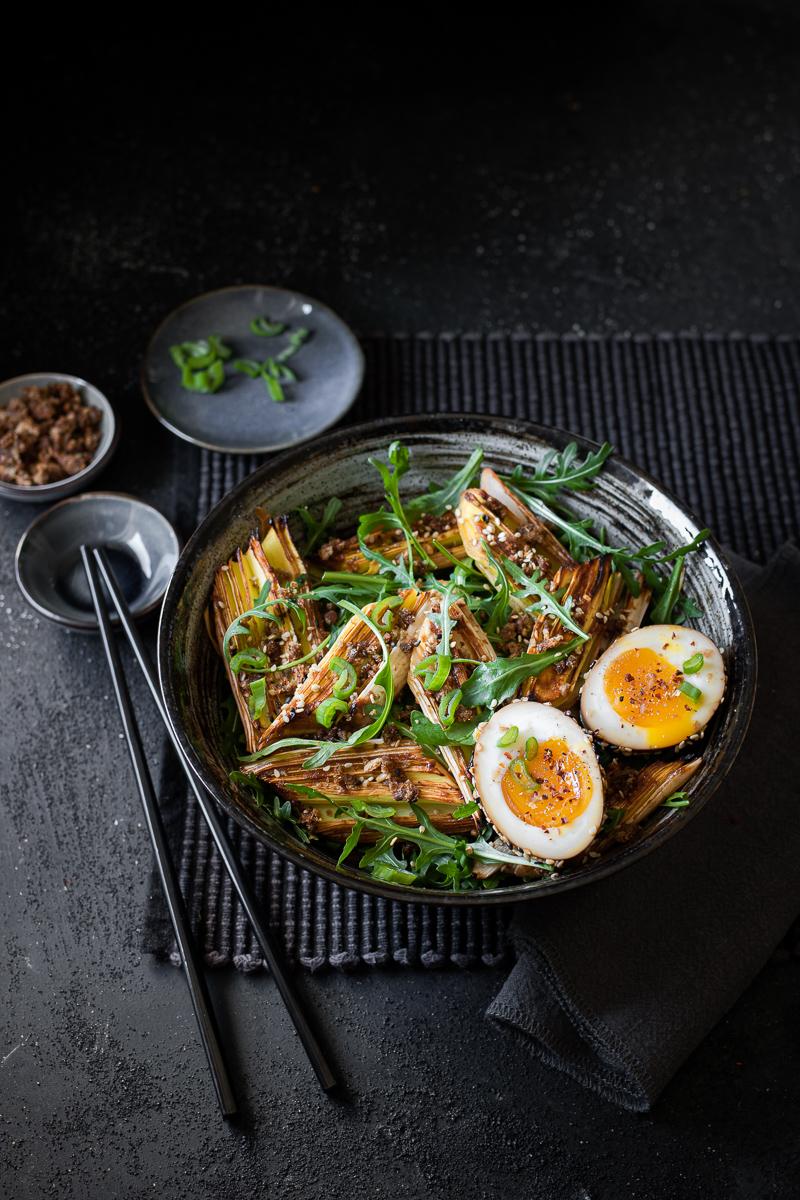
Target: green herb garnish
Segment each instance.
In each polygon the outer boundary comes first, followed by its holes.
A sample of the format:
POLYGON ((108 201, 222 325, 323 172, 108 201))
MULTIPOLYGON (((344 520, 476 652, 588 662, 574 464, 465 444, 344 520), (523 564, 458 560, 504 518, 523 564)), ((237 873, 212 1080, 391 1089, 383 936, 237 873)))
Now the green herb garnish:
POLYGON ((438 709, 438 714, 441 724, 444 729, 449 729, 454 723, 456 714, 462 697, 462 693, 461 689, 453 689, 442 696, 439 702, 438 709))
POLYGON ((519 730, 517 726, 511 725, 498 739, 496 743, 497 747, 505 748, 514 745, 518 739, 519 735, 519 730))
POLYGON ((347 699, 355 690, 357 683, 357 677, 355 669, 352 663, 338 656, 333 656, 328 664, 331 671, 336 673, 337 677, 333 685, 333 695, 339 699, 347 699))
POLYGON ((313 552, 321 542, 330 527, 336 519, 342 507, 342 501, 336 497, 332 497, 327 502, 320 518, 316 519, 312 514, 309 508, 304 506, 296 510, 304 524, 306 533, 305 553, 309 554, 313 552))
POLYGON ((478 665, 463 686, 462 704, 469 708, 496 707, 512 696, 524 681, 531 676, 535 676, 569 655, 579 644, 578 639, 573 639, 554 650, 535 655, 525 654, 509 658, 499 658, 478 665))
POLYGON ((519 465, 508 475, 500 474, 500 478, 527 496, 536 496, 542 499, 551 499, 564 489, 576 492, 587 490, 593 486, 597 475, 607 459, 614 452, 610 443, 605 443, 596 451, 589 451, 582 462, 578 457, 577 443, 568 443, 562 452, 551 450, 543 458, 533 474, 527 475, 519 465))
POLYGON ((325 699, 316 707, 315 716, 316 721, 326 729, 330 729, 338 713, 348 713, 348 704, 342 699, 334 696, 325 699))
POLYGON ((284 332, 287 328, 286 324, 278 322, 273 322, 266 316, 255 316, 250 323, 250 331, 258 336, 267 337, 274 337, 284 332))
MULTIPOLYGON (((473 862, 495 865, 518 865, 527 862, 546 872, 554 870, 550 864, 522 857, 496 848, 482 838, 468 844, 465 840, 436 830, 421 805, 412 804, 411 808, 419 823, 418 827, 406 827, 387 817, 367 817, 359 805, 354 804, 337 808, 339 815, 351 817, 360 826, 382 835, 377 843, 366 851, 359 862, 360 867, 375 875, 375 867, 381 868, 377 878, 385 879, 399 874, 405 882, 447 890, 462 890, 481 886, 481 880, 474 876, 472 870, 473 862), (404 846, 409 844, 414 848, 404 853, 404 846)), ((358 843, 354 839, 350 853, 358 843)))
POLYGON ((690 699, 693 703, 697 704, 701 701, 703 694, 701 690, 687 680, 683 680, 679 687, 679 691, 690 699))
POLYGON ((281 618, 272 610, 277 609, 288 610, 297 620, 302 631, 306 626, 306 614, 301 605, 287 598, 272 601, 268 599, 271 585, 269 579, 263 586, 253 607, 241 614, 228 626, 223 641, 223 654, 226 659, 230 658, 229 648, 231 639, 236 636, 249 636, 251 632, 247 624, 248 620, 257 619, 268 620, 278 623, 281 618))
POLYGON ((515 584, 515 595, 533 598, 534 602, 530 607, 534 611, 543 612, 559 621, 564 627, 572 632, 581 640, 586 641, 590 637, 571 616, 572 601, 570 597, 562 604, 554 593, 549 590, 548 583, 538 570, 528 577, 514 562, 504 556, 503 561, 504 568, 515 584))
POLYGON ((705 661, 704 656, 702 652, 697 652, 685 661, 682 666, 683 673, 686 675, 694 674, 701 670, 705 661))
POLYGON ((686 791, 676 791, 661 803, 660 807, 671 808, 680 808, 687 807, 690 803, 686 791))

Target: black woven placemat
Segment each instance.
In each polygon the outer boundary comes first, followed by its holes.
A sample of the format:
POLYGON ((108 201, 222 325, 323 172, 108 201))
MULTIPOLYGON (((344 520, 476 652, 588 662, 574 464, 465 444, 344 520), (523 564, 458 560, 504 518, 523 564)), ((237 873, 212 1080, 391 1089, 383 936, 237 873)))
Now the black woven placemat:
MULTIPOLYGON (((758 563, 786 540, 798 536, 800 516, 800 338, 660 334, 628 337, 494 335, 374 336, 363 339, 366 361, 365 387, 348 420, 421 412, 482 412, 526 418, 606 441, 672 490, 712 528, 719 539, 758 563)), ((507 955, 504 912, 497 909, 450 911, 384 901, 338 888, 284 862, 230 823, 229 831, 289 957, 312 969, 393 963, 431 966, 497 964, 507 955)), ((179 856, 181 884, 194 927, 209 963, 253 970, 264 965, 202 820, 171 773, 165 784, 179 856)), ((198 453, 197 520, 261 460, 202 452, 198 453)), ((161 955, 173 955, 170 931, 154 886, 147 915, 145 949, 161 955)))

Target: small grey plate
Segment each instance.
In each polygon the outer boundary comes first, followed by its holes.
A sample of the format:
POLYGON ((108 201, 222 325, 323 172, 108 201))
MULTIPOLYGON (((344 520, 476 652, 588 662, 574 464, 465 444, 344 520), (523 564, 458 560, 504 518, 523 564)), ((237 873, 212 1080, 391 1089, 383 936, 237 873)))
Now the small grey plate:
POLYGON ((78 631, 92 631, 98 628, 79 551, 82 544, 101 546, 106 550, 122 590, 133 614, 139 616, 151 611, 161 602, 181 548, 175 530, 160 512, 132 496, 108 492, 95 492, 68 499, 55 505, 30 525, 18 544, 15 560, 16 580, 23 594, 32 607, 47 618, 78 631))
POLYGON ((147 349, 142 369, 142 386, 146 402, 158 420, 179 437, 207 449, 236 453, 265 453, 293 446, 326 430, 347 412, 360 390, 364 368, 363 352, 351 330, 324 304, 301 294, 269 286, 241 285, 202 294, 174 310, 157 329, 147 349), (277 353, 286 343, 286 333, 270 339, 250 332, 250 322, 259 315, 287 325, 290 331, 304 326, 311 334, 289 363, 298 376, 298 382, 285 385, 286 401, 274 403, 261 378, 252 379, 231 369, 236 358, 262 360, 277 353), (234 351, 226 364, 226 382, 216 394, 204 395, 186 390, 169 352, 172 345, 203 338, 216 333, 234 351))
POLYGON ((90 383, 75 375, 52 372, 36 372, 15 377, 0 383, 0 406, 5 406, 26 387, 62 382, 72 385, 81 395, 86 404, 101 410, 100 440, 92 461, 82 470, 61 480, 41 485, 17 485, 0 480, 0 495, 13 500, 37 503, 50 502, 68 496, 84 487, 103 469, 114 452, 119 438, 119 429, 111 404, 99 389, 90 383))

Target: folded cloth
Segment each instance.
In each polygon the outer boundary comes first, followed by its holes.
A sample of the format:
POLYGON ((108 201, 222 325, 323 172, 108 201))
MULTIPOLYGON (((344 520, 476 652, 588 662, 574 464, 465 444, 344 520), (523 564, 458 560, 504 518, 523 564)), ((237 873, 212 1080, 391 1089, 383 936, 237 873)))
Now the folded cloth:
POLYGON ((620 1106, 646 1112, 685 1059, 738 998, 776 948, 800 910, 800 837, 797 739, 790 734, 797 708, 795 668, 800 661, 800 550, 787 544, 763 570, 734 559, 750 602, 758 642, 759 680, 752 721, 745 745, 725 782, 690 825, 653 853, 598 884, 516 907, 511 933, 519 958, 487 1014, 534 1055, 620 1106))

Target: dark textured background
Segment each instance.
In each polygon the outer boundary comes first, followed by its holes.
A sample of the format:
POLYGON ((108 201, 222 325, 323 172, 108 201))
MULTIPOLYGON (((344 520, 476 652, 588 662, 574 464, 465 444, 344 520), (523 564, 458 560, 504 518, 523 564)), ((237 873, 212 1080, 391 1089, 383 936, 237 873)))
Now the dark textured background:
MULTIPOLYGON (((108 393, 122 415, 124 443, 101 485, 143 494, 185 523, 196 499, 186 491, 194 454, 156 426, 137 394, 136 367, 150 329, 171 306, 203 288, 254 279, 294 286, 328 301, 359 330, 545 329, 605 332, 674 329, 798 332, 799 31, 792 4, 604 5, 586 25, 573 10, 547 29, 518 38, 498 11, 459 48, 434 25, 400 18, 392 63, 377 36, 318 33, 313 47, 301 13, 280 37, 226 30, 223 13, 170 47, 155 40, 71 49, 51 38, 10 84, 5 198, 2 375, 48 368, 84 373, 108 393)), ((349 1098, 332 1104, 318 1094, 267 979, 220 974, 213 981, 237 1064, 246 1115, 238 1129, 219 1124, 180 976, 138 954, 149 859, 97 645, 61 634, 26 611, 11 578, 12 549, 33 510, 4 503, 0 509, 0 621, 3 772, 0 843, 4 999, 0 1051, 0 1191, 9 1196, 344 1196, 669 1197, 794 1196, 800 1184, 796 1131, 800 1107, 798 966, 774 961, 681 1071, 651 1116, 624 1115, 524 1057, 483 1023, 483 1011, 500 984, 497 973, 386 972, 306 980, 348 1082, 349 1098)), ((161 746, 143 686, 133 691, 150 746, 161 746)))

